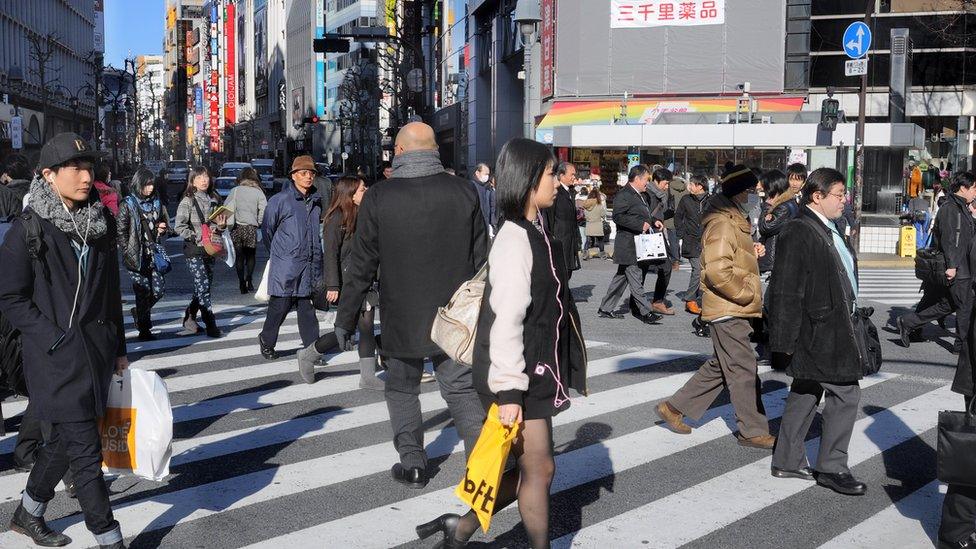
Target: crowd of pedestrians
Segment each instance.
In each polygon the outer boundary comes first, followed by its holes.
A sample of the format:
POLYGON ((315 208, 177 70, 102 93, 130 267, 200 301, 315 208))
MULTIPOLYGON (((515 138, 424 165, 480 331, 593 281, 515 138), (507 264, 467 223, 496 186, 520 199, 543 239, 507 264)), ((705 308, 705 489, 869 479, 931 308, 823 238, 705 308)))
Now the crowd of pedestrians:
MULTIPOLYGON (((581 185, 573 163, 557 161, 547 146, 524 138, 508 141, 493 166, 478 163, 469 180, 454 175, 442 165, 432 127, 414 121, 396 135, 393 161, 372 186, 361 174, 328 178, 308 156, 295 157, 283 189, 268 198, 255 169, 243 169, 225 202, 206 167, 191 168, 171 226, 163 181, 146 168, 136 168, 124 190, 117 185, 101 155, 76 134, 59 134, 43 147, 36 168, 17 154, 6 159, 0 177, 0 225, 6 225, 0 252, 0 315, 22 333, 24 373, 31 398, 15 452, 18 467, 31 472, 10 528, 48 547, 71 542, 47 526, 43 515, 60 480, 79 501, 87 526, 101 547, 124 547, 121 526, 114 520, 102 471, 97 419, 104 413, 110 376, 127 368, 119 265, 130 277, 136 304, 129 310, 141 341, 154 340, 151 310, 163 296, 171 266, 164 241, 179 236, 192 287, 180 334, 219 338, 213 291, 216 262, 230 251, 241 294, 254 293, 259 243, 270 255, 258 285, 267 297, 266 319, 256 342, 265 360, 278 360, 278 335, 286 316, 295 309, 302 346, 294 361, 303 382, 316 383, 315 369, 337 351, 358 351, 361 389, 383 391, 398 459, 389 472, 393 481, 421 490, 431 478, 419 388, 428 361, 467 454, 471 454, 490 408, 503 426, 521 426, 512 447, 513 465, 503 473, 494 496, 496 513, 516 501, 530 546, 542 549, 550 545, 550 490, 554 476, 553 418, 586 392, 587 350, 569 281, 593 252, 616 264, 597 317, 617 322, 629 313, 650 326, 677 312, 668 299, 672 274, 686 261, 691 270, 689 284, 678 296, 699 335, 711 338, 713 354, 678 391, 655 406, 656 413, 674 434, 686 435, 726 388, 735 411, 737 444, 772 451, 771 476, 810 481, 844 495, 862 495, 869 489, 848 468, 848 450, 860 401, 860 379, 870 373, 859 323, 857 258, 850 241, 845 175, 824 167, 809 174, 802 164, 762 173, 742 165, 726 165, 717 185, 701 174, 682 178, 663 166, 634 165, 610 201, 599 184, 581 185), (471 364, 464 364, 432 341, 431 326, 456 289, 485 272, 481 306, 473 325, 471 364), (778 432, 773 434, 762 403, 759 367, 766 362, 794 378, 778 432), (649 260, 639 257, 634 237, 659 232, 667 255, 649 260), (805 440, 821 399, 823 426, 816 462, 807 463, 805 440), (334 329, 322 332, 316 312, 335 309, 334 329), (650 295, 643 288, 649 273, 656 278, 650 295)), ((898 319, 899 338, 906 346, 924 324, 955 312, 961 349, 954 390, 973 399, 969 322, 973 305, 976 176, 959 173, 935 222, 935 245, 944 252, 946 285, 927 283, 919 311, 898 319)), ((949 486, 940 537, 948 546, 975 535, 976 495, 970 487, 949 486)), ((416 527, 421 539, 441 533, 440 547, 464 547, 481 524, 474 510, 462 515, 447 513, 416 527)))

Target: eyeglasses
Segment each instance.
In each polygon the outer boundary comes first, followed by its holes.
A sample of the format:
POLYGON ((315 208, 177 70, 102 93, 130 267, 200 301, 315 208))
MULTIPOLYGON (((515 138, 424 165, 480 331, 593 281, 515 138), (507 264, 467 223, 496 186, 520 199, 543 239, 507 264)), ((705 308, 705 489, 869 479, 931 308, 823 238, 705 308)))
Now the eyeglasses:
POLYGON ((847 193, 826 193, 830 196, 836 197, 840 200, 845 200, 847 195, 845 194, 847 193))

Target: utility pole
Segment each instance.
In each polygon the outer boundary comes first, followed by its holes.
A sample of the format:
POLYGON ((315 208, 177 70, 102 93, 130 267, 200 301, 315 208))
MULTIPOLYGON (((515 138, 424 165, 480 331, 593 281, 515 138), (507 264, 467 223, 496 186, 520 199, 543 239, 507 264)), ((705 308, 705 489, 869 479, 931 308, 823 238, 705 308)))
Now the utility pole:
MULTIPOLYGON (((868 72, 861 76, 859 95, 858 122, 856 136, 855 169, 854 201, 853 206, 855 217, 855 227, 859 228, 853 236, 853 246, 855 250, 859 250, 860 231, 863 201, 864 169, 865 156, 864 149, 866 118, 866 106, 868 78, 868 72)), ((870 28, 871 20, 875 6, 875 0, 866 0, 864 23, 870 28)))

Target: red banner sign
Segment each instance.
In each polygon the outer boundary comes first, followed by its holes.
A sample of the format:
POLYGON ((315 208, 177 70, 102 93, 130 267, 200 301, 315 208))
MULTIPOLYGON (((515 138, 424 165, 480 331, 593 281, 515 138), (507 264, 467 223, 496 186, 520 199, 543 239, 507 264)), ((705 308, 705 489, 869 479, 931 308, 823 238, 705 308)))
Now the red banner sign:
POLYGON ((556 0, 541 0, 541 51, 541 99, 546 99, 554 96, 554 64, 555 48, 556 0))
POLYGON ((236 62, 235 57, 237 40, 235 35, 236 25, 235 4, 230 3, 225 6, 224 15, 224 32, 225 54, 224 64, 225 86, 225 123, 231 125, 236 123, 237 89, 236 62))
POLYGON ((207 99, 209 104, 208 115, 208 125, 211 151, 219 152, 221 148, 220 121, 219 71, 212 69, 207 86, 207 99))

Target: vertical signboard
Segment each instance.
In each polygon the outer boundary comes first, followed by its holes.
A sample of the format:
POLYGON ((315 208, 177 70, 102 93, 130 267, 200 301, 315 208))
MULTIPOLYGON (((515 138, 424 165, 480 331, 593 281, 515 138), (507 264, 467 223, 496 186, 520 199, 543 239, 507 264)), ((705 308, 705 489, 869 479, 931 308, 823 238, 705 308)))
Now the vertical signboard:
POLYGON ((552 97, 554 93, 554 68, 555 40, 556 36, 555 29, 556 19, 555 15, 556 5, 556 0, 541 0, 541 95, 542 99, 547 99, 552 97))
POLYGON ((226 124, 232 125, 236 123, 237 92, 236 55, 236 4, 229 2, 225 5, 224 12, 225 52, 224 58, 225 96, 224 115, 226 124))
POLYGON ((246 62, 247 58, 247 47, 248 35, 246 27, 246 5, 242 3, 242 8, 237 15, 237 38, 235 55, 237 58, 237 87, 236 89, 238 104, 245 105, 247 94, 247 66, 246 62))
POLYGON ((94 51, 99 52, 105 52, 104 37, 104 0, 94 0, 94 24, 93 47, 94 51))
POLYGON ((194 101, 195 111, 196 133, 203 136, 204 130, 204 99, 203 86, 197 84, 194 88, 194 101))
MULTIPOLYGON (((325 83, 326 79, 325 54, 316 54, 316 77, 315 81, 316 115, 320 117, 325 117, 325 83)), ((323 38, 325 35, 325 0, 315 0, 315 34, 316 38, 323 38)))
POLYGON ((219 13, 216 0, 212 1, 210 15, 210 60, 207 87, 208 109, 208 126, 210 141, 210 149, 214 152, 219 152, 221 148, 220 129, 220 100, 219 77, 220 58, 219 53, 219 43, 218 39, 220 26, 219 13))
POLYGON ((267 19, 267 0, 254 0, 254 75, 255 97, 262 98, 268 96, 268 43, 267 30, 268 26, 267 19))

